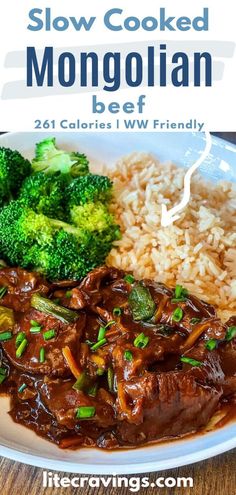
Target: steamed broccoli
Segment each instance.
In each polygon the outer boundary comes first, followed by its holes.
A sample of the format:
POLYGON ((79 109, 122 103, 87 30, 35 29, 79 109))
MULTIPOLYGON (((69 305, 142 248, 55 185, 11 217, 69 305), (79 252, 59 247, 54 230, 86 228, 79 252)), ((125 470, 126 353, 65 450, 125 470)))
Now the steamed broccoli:
POLYGON ((79 279, 86 275, 88 271, 103 263, 112 246, 112 242, 119 237, 119 230, 118 226, 111 222, 106 222, 98 229, 90 229, 83 227, 82 219, 80 227, 74 226, 59 220, 51 219, 44 215, 35 213, 32 209, 22 205, 21 200, 16 201, 12 201, 0 211, 0 254, 10 265, 19 265, 24 268, 35 270, 43 274, 50 280, 68 278, 75 279, 79 279))
POLYGON ((30 162, 26 159, 17 151, 2 147, 0 149, 0 207, 9 202, 13 198, 15 197, 25 177, 29 175, 31 171, 31 166, 30 162))
POLYGON ((65 189, 67 182, 64 174, 47 175, 42 172, 38 172, 30 176, 25 179, 20 190, 19 198, 22 204, 31 208, 38 213, 42 213, 52 218, 64 219, 65 217, 64 199, 65 195, 65 189))
POLYGON ((36 145, 36 157, 33 159, 32 164, 33 170, 36 172, 43 172, 47 174, 55 174, 56 172, 60 172, 64 174, 68 174, 72 177, 75 177, 88 174, 89 172, 88 161, 86 156, 77 152, 73 152, 65 151, 61 150, 56 147, 56 142, 55 138, 47 138, 41 142, 36 145))
POLYGON ((84 204, 88 202, 94 202, 99 201, 107 203, 110 201, 112 193, 112 182, 108 177, 99 175, 91 174, 81 177, 76 178, 67 186, 66 193, 67 203, 70 208, 76 205, 80 205, 84 204))

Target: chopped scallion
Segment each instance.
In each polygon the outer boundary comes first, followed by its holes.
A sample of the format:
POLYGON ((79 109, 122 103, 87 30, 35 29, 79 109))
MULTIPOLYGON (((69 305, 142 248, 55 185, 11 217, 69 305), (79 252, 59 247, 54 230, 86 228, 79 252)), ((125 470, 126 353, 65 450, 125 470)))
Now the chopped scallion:
POLYGON ((144 348, 148 345, 149 339, 148 335, 147 337, 142 331, 135 339, 134 342, 134 346, 138 348, 144 348))
POLYGON ((230 327, 229 327, 226 334, 225 339, 227 342, 231 341, 235 336, 236 338, 236 326, 232 326, 230 327))
POLYGON ((39 355, 39 361, 40 363, 44 363, 45 361, 45 349, 42 347, 41 347, 39 355))
POLYGON ((6 288, 8 287, 3 286, 1 287, 0 288, 0 299, 2 299, 6 294, 8 289, 6 288))
POLYGON ((26 348, 28 344, 28 340, 25 338, 21 343, 17 349, 16 352, 16 356, 17 358, 21 358, 26 349, 26 348))
POLYGON ((106 331, 106 328, 101 326, 99 329, 97 340, 98 342, 103 339, 104 339, 106 331))
POLYGON ((205 347, 205 348, 211 351, 217 348, 220 341, 219 341, 216 339, 210 339, 206 342, 205 347))
POLYGON ((19 332, 16 336, 16 340, 15 345, 16 343, 16 348, 20 347, 19 346, 26 337, 26 336, 25 332, 19 332))
POLYGON ((133 357, 133 355, 131 351, 127 350, 124 352, 124 359, 128 361, 132 361, 133 357))
POLYGON ((78 378, 74 384, 72 388, 75 390, 82 391, 83 391, 89 386, 91 381, 89 376, 87 375, 85 371, 83 371, 78 378))
POLYGON ((32 319, 33 320, 30 320, 31 327, 37 327, 41 326, 37 321, 32 319))
POLYGON ((76 411, 76 419, 85 419, 90 418, 95 416, 96 410, 94 406, 80 406, 76 411))
POLYGON ((109 391, 112 392, 114 391, 114 372, 112 368, 108 368, 107 377, 109 391))
POLYGON ((30 329, 30 333, 35 334, 42 332, 41 331, 41 327, 39 326, 37 327, 31 327, 30 329))
POLYGON ((70 299, 72 295, 72 291, 70 290, 68 290, 67 292, 66 290, 65 297, 69 299, 69 297, 70 299))
POLYGON ((18 389, 18 393, 22 393, 27 387, 27 386, 24 382, 18 389))
POLYGON ((102 339, 94 344, 95 345, 91 346, 91 350, 94 351, 95 351, 105 344, 106 344, 107 340, 108 339, 104 338, 102 339))
POLYGON ((184 356, 183 355, 180 359, 181 362, 189 364, 193 366, 197 366, 197 367, 202 365, 203 364, 202 362, 189 357, 184 356))
POLYGON ((172 320, 176 322, 180 322, 182 320, 183 316, 183 312, 182 308, 178 307, 179 308, 176 308, 172 314, 172 320))
POLYGON ((135 280, 135 278, 131 275, 129 274, 124 277, 124 281, 130 284, 133 284, 135 280))
POLYGON ((0 341, 7 341, 11 339, 12 337, 12 332, 10 331, 7 331, 0 333, 0 341))
POLYGON ((47 341, 53 339, 56 335, 56 333, 54 329, 52 329, 47 331, 43 334, 43 337, 46 342, 47 341))
POLYGON ((97 394, 98 384, 96 383, 90 387, 87 392, 88 395, 92 397, 96 397, 97 394))
POLYGON ((106 329, 110 326, 116 323, 116 321, 114 320, 109 321, 105 326, 105 330, 106 329))
POLYGON ((113 308, 113 315, 116 316, 121 316, 122 312, 122 309, 120 307, 117 307, 113 308))

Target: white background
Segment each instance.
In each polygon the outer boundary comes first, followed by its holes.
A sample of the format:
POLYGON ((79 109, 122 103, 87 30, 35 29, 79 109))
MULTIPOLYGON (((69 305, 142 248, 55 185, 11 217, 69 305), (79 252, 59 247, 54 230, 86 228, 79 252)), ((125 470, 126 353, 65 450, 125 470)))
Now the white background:
MULTIPOLYGON (((235 38, 235 3, 231 0, 204 0, 193 1, 185 0, 163 0, 159 2, 155 0, 136 1, 114 0, 87 0, 83 2, 76 0, 55 0, 49 1, 9 0, 2 5, 0 23, 1 41, 0 64, 0 130, 34 130, 34 119, 55 119, 57 123, 62 119, 89 121, 97 119, 107 122, 115 121, 118 116, 122 120, 128 116, 121 112, 113 117, 111 114, 93 115, 91 111, 91 99, 95 91, 79 94, 79 85, 77 94, 55 95, 44 97, 17 99, 17 92, 14 99, 2 99, 7 83, 26 79, 26 68, 6 68, 7 53, 22 50, 26 53, 26 46, 33 46, 43 49, 46 45, 57 47, 74 47, 83 45, 83 51, 96 48, 99 44, 107 44, 108 52, 110 43, 136 42, 146 40, 156 42, 157 47, 161 41, 176 40, 185 40, 187 49, 189 40, 233 42, 235 38), (147 32, 141 30, 134 32, 123 31, 113 32, 104 27, 103 14, 112 7, 124 8, 124 18, 132 14, 140 18, 148 16, 159 17, 159 8, 164 6, 168 15, 192 17, 202 15, 203 7, 209 7, 209 31, 198 32, 193 30, 182 32, 159 31, 147 32), (29 9, 50 7, 55 16, 97 16, 97 20, 90 32, 77 32, 72 29, 64 32, 50 31, 31 32, 27 29, 29 9)), ((219 131, 235 131, 235 58, 220 58, 225 63, 223 80, 214 82, 212 88, 175 88, 170 86, 165 88, 149 88, 121 89, 113 93, 99 92, 97 97, 104 102, 117 101, 121 103, 128 101, 135 102, 140 94, 147 94, 143 118, 177 121, 187 121, 192 118, 205 123, 204 130, 219 131)), ((127 118, 140 118, 139 114, 134 113, 127 118)))

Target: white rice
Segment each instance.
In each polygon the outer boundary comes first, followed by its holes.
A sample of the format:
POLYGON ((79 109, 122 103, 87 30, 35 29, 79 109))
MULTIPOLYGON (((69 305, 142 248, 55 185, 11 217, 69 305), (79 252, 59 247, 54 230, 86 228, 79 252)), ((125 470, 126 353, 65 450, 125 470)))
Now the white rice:
POLYGON ((192 293, 217 306, 224 317, 236 312, 236 184, 225 182, 215 184, 206 182, 198 174, 192 178, 190 203, 181 213, 179 220, 167 227, 161 227, 161 205, 166 204, 169 209, 181 200, 183 189, 183 180, 186 170, 176 167, 172 164, 161 164, 149 154, 133 154, 120 160, 113 170, 107 168, 106 172, 114 182, 114 200, 111 207, 121 228, 123 238, 116 242, 107 260, 108 264, 125 270, 132 271, 137 278, 152 278, 173 287, 177 283, 184 285, 192 293))

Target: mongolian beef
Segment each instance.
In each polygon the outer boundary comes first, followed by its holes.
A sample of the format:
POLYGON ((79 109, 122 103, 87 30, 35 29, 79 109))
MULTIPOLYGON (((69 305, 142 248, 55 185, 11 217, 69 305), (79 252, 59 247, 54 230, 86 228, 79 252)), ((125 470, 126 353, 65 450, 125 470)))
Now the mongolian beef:
POLYGON ((224 406, 233 408, 236 385, 236 317, 223 324, 218 318, 214 307, 189 294, 183 286, 179 285, 172 289, 151 280, 136 281, 132 275, 113 268, 103 266, 92 271, 80 282, 63 281, 50 284, 36 274, 17 268, 0 268, 1 299, 0 314, 0 340, 1 354, 0 373, 1 393, 11 396, 10 415, 14 421, 34 430, 37 434, 50 440, 63 448, 86 446, 96 446, 109 449, 125 446, 136 446, 152 440, 182 436, 199 430, 207 424, 214 414, 224 406))

